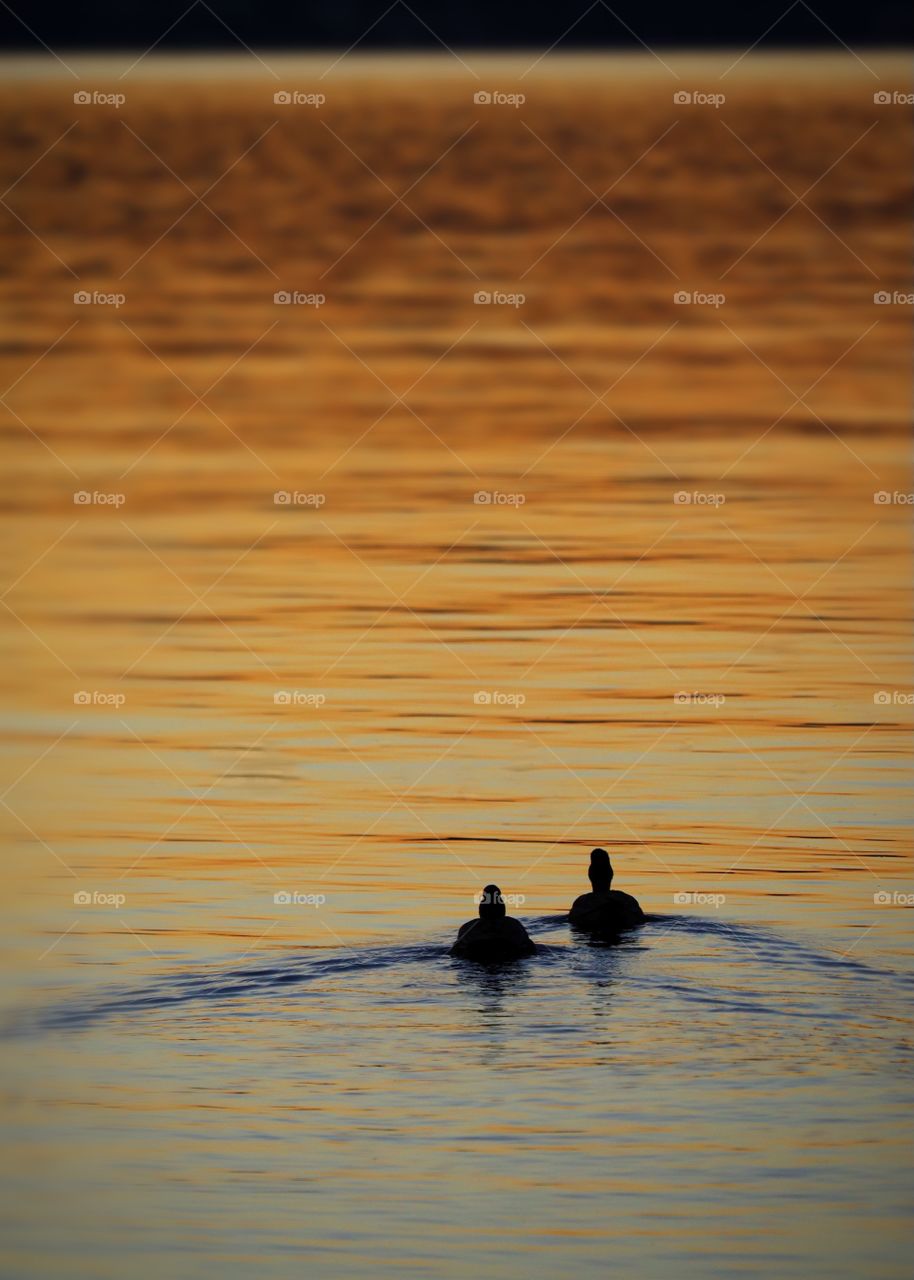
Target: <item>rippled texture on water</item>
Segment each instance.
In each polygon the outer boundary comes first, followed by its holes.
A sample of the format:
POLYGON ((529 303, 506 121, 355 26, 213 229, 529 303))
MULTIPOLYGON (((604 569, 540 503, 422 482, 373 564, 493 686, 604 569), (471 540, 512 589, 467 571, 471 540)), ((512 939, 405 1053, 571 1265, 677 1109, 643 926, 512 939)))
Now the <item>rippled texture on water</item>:
MULTIPOLYGON (((93 1276, 463 1275, 898 1277, 905 1274, 910 943, 910 506, 873 497, 910 493, 908 306, 874 304, 874 292, 906 290, 911 126, 903 108, 875 110, 873 83, 905 89, 908 70, 878 58, 879 82, 848 62, 783 61, 734 71, 723 110, 676 107, 665 72, 638 61, 491 70, 504 92, 524 84, 523 109, 475 106, 468 81, 422 64, 330 76, 322 109, 274 107, 274 81, 250 76, 128 80, 126 106, 73 114, 72 86, 26 81, 4 90, 8 219, 2 224, 7 486, 4 780, 4 1097, 9 1104, 2 1212, 9 1274, 93 1276), (492 971, 447 959, 448 941, 491 879, 514 895, 541 953, 492 971), (613 850, 619 887, 638 896, 652 920, 616 947, 593 946, 561 922, 597 842, 613 850), (124 307, 73 306, 74 288, 125 292, 124 307), (324 307, 273 304, 278 289, 326 294, 324 307), (525 294, 522 307, 474 304, 477 290, 525 294), (675 303, 678 291, 726 294, 720 308, 675 303), (123 505, 73 503, 78 491, 124 494, 123 505), (76 892, 125 896, 118 906, 74 901, 76 892), (277 491, 324 496, 321 505, 273 500, 277 491), (473 501, 478 492, 523 495, 523 504, 473 501), (277 892, 325 900, 276 904, 277 892)), ((723 66, 690 62, 687 75, 713 89, 723 66)), ((313 72, 283 67, 284 83, 312 88, 313 72)))

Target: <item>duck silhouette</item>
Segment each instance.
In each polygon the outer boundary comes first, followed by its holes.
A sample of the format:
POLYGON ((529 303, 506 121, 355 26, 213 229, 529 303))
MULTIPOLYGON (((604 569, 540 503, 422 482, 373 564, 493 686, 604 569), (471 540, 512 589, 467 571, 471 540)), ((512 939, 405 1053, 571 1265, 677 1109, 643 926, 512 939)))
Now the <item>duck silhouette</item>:
POLYGON ((491 884, 485 887, 480 898, 478 918, 466 922, 460 928, 456 939, 450 950, 450 955, 491 962, 512 959, 533 954, 536 948, 520 921, 507 916, 505 904, 500 890, 497 885, 491 884))
POLYGON ((592 892, 579 896, 574 902, 569 913, 569 921, 576 927, 593 932, 611 933, 635 927, 644 921, 644 914, 637 900, 632 895, 610 889, 614 874, 608 853, 602 847, 592 850, 588 874, 592 887, 592 892))

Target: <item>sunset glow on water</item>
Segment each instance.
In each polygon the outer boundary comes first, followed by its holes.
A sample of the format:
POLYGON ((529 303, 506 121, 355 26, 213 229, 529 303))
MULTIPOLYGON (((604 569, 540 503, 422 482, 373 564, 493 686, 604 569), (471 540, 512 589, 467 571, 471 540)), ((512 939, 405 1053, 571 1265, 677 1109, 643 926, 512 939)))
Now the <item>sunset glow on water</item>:
POLYGON ((911 781, 910 510, 910 112, 873 94, 910 92, 910 70, 894 58, 826 58, 683 59, 573 59, 477 62, 476 81, 432 58, 321 65, 280 59, 278 73, 201 59, 136 68, 87 60, 80 81, 22 73, 5 90, 3 360, 5 396, 4 689, 4 1275, 459 1276, 629 1275, 900 1277, 909 1253, 911 781), (596 844, 611 850, 617 886, 638 898, 651 920, 614 947, 573 935, 564 919, 596 844), (537 956, 497 970, 449 960, 446 948, 493 880, 537 941, 537 956), (275 93, 324 94, 324 104, 274 102, 275 93), (723 104, 675 101, 678 93, 724 93, 723 104), (477 92, 525 97, 521 104, 473 101, 477 92), (126 101, 74 103, 81 89, 126 101))

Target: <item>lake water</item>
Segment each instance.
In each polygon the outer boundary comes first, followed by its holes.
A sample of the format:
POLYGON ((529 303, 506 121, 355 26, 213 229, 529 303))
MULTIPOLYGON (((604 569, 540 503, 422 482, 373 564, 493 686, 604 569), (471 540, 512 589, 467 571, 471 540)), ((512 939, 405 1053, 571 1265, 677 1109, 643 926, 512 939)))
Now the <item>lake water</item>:
POLYGON ((889 58, 830 58, 624 60, 472 61, 478 76, 431 61, 289 63, 144 67, 77 61, 79 80, 24 71, 5 88, 3 251, 5 447, 3 826, 4 1275, 318 1277, 580 1275, 902 1277, 910 1254, 911 700, 910 644, 909 113, 873 92, 910 92, 910 71, 889 58), (613 948, 571 934, 563 919, 597 843, 612 851, 618 886, 640 898, 650 922, 613 948), (492 970, 447 958, 448 943, 494 879, 541 948, 530 960, 492 970), (124 104, 73 103, 74 87, 125 94, 124 104), (473 102, 475 91, 525 94, 521 106, 473 102), (323 105, 272 102, 275 91, 325 94, 323 105), (674 102, 678 91, 726 94, 722 105, 674 102))

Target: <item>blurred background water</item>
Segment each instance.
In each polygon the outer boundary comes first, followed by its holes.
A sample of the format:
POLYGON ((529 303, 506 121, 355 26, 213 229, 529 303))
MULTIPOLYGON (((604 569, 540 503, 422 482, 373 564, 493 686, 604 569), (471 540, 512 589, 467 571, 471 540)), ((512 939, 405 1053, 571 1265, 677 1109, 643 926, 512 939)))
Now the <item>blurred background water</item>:
POLYGON ((82 86, 126 101, 75 105, 71 82, 22 74, 4 89, 4 443, 8 455, 3 752, 6 1168, 3 1211, 9 1275, 252 1275, 520 1273, 893 1276, 904 1274, 909 1048, 910 770, 908 248, 910 118, 873 89, 910 90, 906 67, 810 57, 751 60, 723 82, 726 60, 678 59, 676 84, 648 59, 551 59, 536 68, 481 58, 478 84, 430 59, 347 62, 322 81, 314 63, 279 61, 279 81, 202 58, 119 80, 106 62, 80 63, 82 86), (612 850, 618 881, 654 918, 616 949, 590 945, 561 923, 596 843, 612 850), (542 945, 539 956, 499 972, 447 960, 446 944, 494 878, 542 945), (478 86, 527 98, 519 107, 473 101, 478 86), (721 106, 674 101, 680 86, 726 96, 721 106), (320 107, 273 102, 275 91, 325 94, 320 107))

